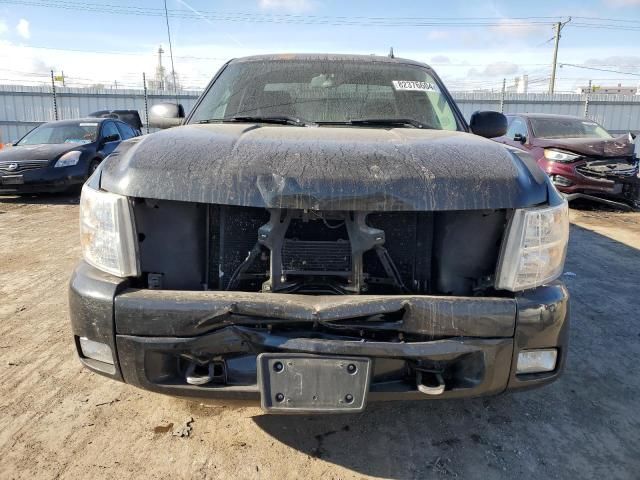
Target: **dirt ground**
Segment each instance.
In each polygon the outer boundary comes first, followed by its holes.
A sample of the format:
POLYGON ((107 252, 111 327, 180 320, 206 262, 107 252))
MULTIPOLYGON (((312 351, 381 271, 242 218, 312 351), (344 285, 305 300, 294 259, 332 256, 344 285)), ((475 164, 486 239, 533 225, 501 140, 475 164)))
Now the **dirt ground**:
POLYGON ((453 478, 476 479, 501 478, 586 478, 631 479, 640 476, 640 377, 637 363, 640 358, 640 214, 586 209, 572 212, 573 226, 565 279, 572 294, 572 321, 570 355, 565 377, 544 389, 486 399, 370 404, 364 414, 345 416, 266 416, 254 405, 205 405, 149 393, 109 380, 82 369, 74 356, 67 310, 66 283, 78 257, 77 198, 54 196, 32 199, 0 198, 0 479, 85 478, 235 478, 453 478), (172 431, 192 418, 190 437, 172 436, 172 431))

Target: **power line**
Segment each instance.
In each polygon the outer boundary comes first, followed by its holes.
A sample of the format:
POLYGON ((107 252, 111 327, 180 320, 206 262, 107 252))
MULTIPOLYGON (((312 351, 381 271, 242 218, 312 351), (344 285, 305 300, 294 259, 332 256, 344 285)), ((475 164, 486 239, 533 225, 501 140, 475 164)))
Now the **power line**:
POLYGON ((561 63, 560 65, 561 67, 566 66, 583 69, 590 70, 600 71, 614 73, 636 76, 640 77, 640 73, 636 73, 619 71, 615 70, 598 68, 581 65, 571 64, 565 63, 561 63))
POLYGON ((640 27, 635 27, 615 25, 610 25, 602 24, 602 25, 583 23, 573 23, 568 27, 575 28, 603 29, 621 31, 640 31, 640 27))
MULTIPOLYGON (((237 12, 201 12, 197 15, 191 12, 172 10, 167 10, 166 15, 173 17, 187 19, 200 19, 204 18, 221 21, 257 23, 277 23, 331 25, 340 26, 344 25, 381 26, 397 27, 406 26, 459 26, 463 27, 478 26, 524 26, 552 24, 551 20, 558 17, 515 17, 511 18, 489 17, 348 17, 280 14, 257 14, 237 12)), ((153 16, 164 16, 162 9, 121 5, 66 1, 52 2, 46 2, 35 0, 0 0, 0 3, 42 7, 128 15, 153 16)))
POLYGON ((170 58, 172 70, 172 74, 173 82, 174 93, 176 96, 176 104, 178 104, 177 89, 176 76, 174 64, 172 44, 170 28, 168 12, 167 7, 167 2, 168 1, 164 0, 164 5, 166 25, 169 44, 170 52, 170 58))
MULTIPOLYGON (((196 13, 174 10, 146 7, 141 7, 119 4, 101 4, 66 0, 46 2, 42 0, 0 0, 0 3, 94 12, 151 17, 156 16, 168 16, 183 19, 228 22, 345 26, 413 27, 445 26, 450 27, 524 27, 551 25, 557 22, 557 16, 533 16, 504 18, 498 17, 402 17, 334 16, 280 14, 262 14, 238 12, 224 12, 200 11, 196 13)), ((640 31, 640 27, 633 20, 612 18, 580 16, 581 22, 575 22, 568 26, 574 28, 603 29, 623 31, 640 31)))
MULTIPOLYGON (((258 16, 278 18, 301 18, 306 19, 311 18, 325 20, 362 20, 375 21, 400 20, 498 20, 504 19, 504 17, 483 17, 471 16, 463 17, 459 16, 451 17, 392 17, 386 16, 382 17, 368 16, 337 16, 304 14, 306 15, 283 13, 271 13, 259 14, 233 11, 229 12, 221 12, 201 10, 197 13, 217 15, 229 15, 253 17, 258 16)), ((153 12, 159 12, 162 16, 165 9, 157 7, 138 7, 125 3, 91 3, 82 1, 64 0, 59 0, 55 2, 59 5, 68 5, 74 8, 78 6, 87 6, 104 11, 105 7, 111 8, 136 10, 144 13, 153 12)), ((590 21, 601 21, 631 23, 638 23, 638 21, 621 18, 602 17, 592 16, 573 16, 573 18, 590 21)), ((509 17, 509 19, 524 20, 553 20, 558 18, 557 14, 556 16, 539 16, 509 17)), ((3 0, 0 3, 32 3, 45 4, 42 0, 3 0)), ((181 14, 181 10, 169 10, 170 14, 181 14)), ((56 6, 50 4, 53 2, 47 2, 46 6, 56 6)))
POLYGON ((639 23, 638 20, 633 20, 618 18, 606 18, 602 17, 586 16, 573 16, 573 18, 577 19, 588 20, 609 21, 615 22, 632 23, 639 23))
MULTIPOLYGON (((24 48, 39 49, 60 51, 95 54, 116 55, 143 56, 147 56, 152 55, 152 53, 146 52, 135 52, 115 51, 93 50, 88 50, 52 47, 32 45, 20 45, 13 48, 24 48)), ((191 56, 185 55, 187 56, 176 56, 173 58, 182 59, 207 60, 215 60, 226 61, 230 59, 227 57, 209 57, 191 56)), ((0 55, 4 55, 1 52, 0 55)))

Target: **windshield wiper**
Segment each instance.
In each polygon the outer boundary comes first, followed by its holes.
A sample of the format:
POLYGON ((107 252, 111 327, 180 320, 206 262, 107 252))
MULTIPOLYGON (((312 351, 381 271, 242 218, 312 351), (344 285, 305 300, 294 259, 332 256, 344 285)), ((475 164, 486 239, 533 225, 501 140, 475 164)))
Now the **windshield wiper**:
POLYGON ((315 126, 315 123, 295 117, 284 115, 276 115, 272 116, 239 116, 227 117, 219 119, 211 119, 198 121, 197 123, 231 122, 246 122, 265 123, 282 124, 300 126, 315 126))
POLYGON ((372 118, 370 119, 352 119, 346 122, 346 124, 357 125, 367 125, 390 126, 398 126, 396 125, 411 126, 417 128, 434 128, 424 124, 416 120, 407 118, 372 118))

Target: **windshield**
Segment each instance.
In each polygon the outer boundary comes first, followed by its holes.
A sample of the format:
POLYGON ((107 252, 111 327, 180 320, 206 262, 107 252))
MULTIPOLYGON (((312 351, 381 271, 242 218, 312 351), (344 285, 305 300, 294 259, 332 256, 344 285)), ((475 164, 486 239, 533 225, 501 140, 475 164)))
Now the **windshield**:
POLYGON ((80 122, 76 123, 54 124, 46 124, 36 128, 27 134, 24 138, 19 141, 17 145, 59 144, 69 143, 76 144, 87 144, 95 141, 97 136, 98 126, 98 122, 80 122))
POLYGON ((604 139, 612 137, 604 128, 595 122, 589 120, 566 118, 530 118, 531 123, 535 137, 551 139, 576 138, 597 138, 604 139))
POLYGON ((412 120, 429 128, 449 130, 458 130, 458 125, 454 112, 446 96, 441 93, 440 86, 427 70, 416 66, 383 63, 370 61, 275 61, 234 62, 225 69, 205 96, 191 118, 191 122, 221 120, 236 117, 290 117, 318 123, 345 123, 353 120, 372 119, 392 119, 412 120))

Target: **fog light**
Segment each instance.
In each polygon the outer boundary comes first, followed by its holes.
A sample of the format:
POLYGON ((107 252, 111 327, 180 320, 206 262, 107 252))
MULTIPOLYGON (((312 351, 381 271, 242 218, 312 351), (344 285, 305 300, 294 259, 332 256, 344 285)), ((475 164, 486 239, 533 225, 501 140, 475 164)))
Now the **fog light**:
POLYGON ((556 185, 569 187, 568 186, 573 186, 573 182, 567 178, 563 176, 559 175, 551 175, 552 182, 556 185))
POLYGON ((556 366, 557 354, 557 349, 541 349, 539 350, 535 350, 521 351, 518 356, 517 367, 517 374, 549 372, 554 370, 556 366))
POLYGON ((91 340, 85 337, 80 337, 79 339, 82 355, 88 358, 113 365, 114 363, 111 349, 109 345, 91 340))

